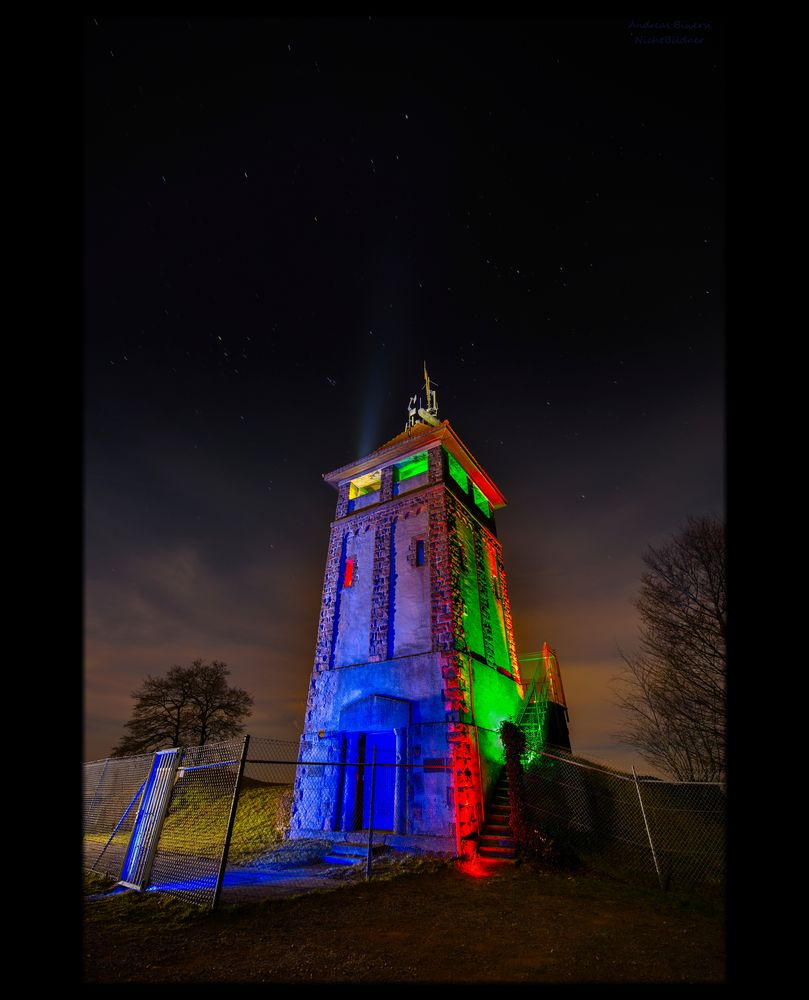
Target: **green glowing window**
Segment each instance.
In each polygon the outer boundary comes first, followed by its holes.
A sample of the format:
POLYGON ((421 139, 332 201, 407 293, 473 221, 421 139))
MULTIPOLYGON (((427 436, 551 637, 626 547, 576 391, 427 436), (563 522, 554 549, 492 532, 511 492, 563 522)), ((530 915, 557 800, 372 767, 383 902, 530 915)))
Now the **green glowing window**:
POLYGON ((362 476, 361 476, 350 482, 349 487, 349 499, 352 500, 372 492, 377 491, 381 488, 381 470, 377 470, 362 476))
POLYGON ((401 462, 396 464, 394 468, 394 481, 400 482, 421 474, 428 471, 428 465, 427 452, 425 451, 409 457, 401 462))
POLYGON ((468 476, 460 464, 451 453, 446 452, 448 463, 448 470, 450 475, 461 488, 464 492, 468 492, 468 476))
POLYGON ((484 495, 473 482, 472 486, 474 502, 478 507, 487 517, 491 516, 491 510, 488 502, 484 495))

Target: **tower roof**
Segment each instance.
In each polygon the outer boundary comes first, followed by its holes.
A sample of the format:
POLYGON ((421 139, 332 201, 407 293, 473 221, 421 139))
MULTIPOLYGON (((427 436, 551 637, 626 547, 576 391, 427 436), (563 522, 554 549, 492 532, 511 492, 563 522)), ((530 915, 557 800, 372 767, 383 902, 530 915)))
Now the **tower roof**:
POLYGON ((417 422, 366 456, 323 475, 324 480, 336 489, 344 482, 355 478, 377 468, 396 463, 409 455, 426 449, 439 443, 445 447, 461 465, 471 479, 486 498, 493 510, 506 506, 506 498, 474 457, 447 420, 443 420, 435 426, 417 422))

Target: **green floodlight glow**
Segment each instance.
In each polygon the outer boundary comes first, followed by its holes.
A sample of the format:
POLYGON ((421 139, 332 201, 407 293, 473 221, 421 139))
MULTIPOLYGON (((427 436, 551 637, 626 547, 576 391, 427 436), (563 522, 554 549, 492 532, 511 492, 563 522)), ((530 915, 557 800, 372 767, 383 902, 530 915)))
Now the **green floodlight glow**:
POLYGON ((400 482, 421 474, 428 471, 428 463, 427 452, 424 451, 407 458, 395 466, 395 480, 400 482))
POLYGON ((477 506, 487 517, 491 516, 491 508, 486 498, 477 486, 473 482, 472 486, 474 502, 477 506))
POLYGON ((448 470, 450 475, 462 489, 464 493, 468 493, 468 478, 467 474, 461 465, 450 452, 445 450, 448 461, 448 470))

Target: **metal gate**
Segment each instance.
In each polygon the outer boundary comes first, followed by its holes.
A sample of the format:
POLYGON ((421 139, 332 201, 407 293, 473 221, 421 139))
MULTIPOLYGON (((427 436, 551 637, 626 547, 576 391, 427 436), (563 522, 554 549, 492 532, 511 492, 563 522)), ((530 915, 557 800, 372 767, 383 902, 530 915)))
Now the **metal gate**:
POLYGON ((133 828, 122 869, 119 883, 129 888, 141 890, 147 885, 157 844, 172 792, 180 754, 179 748, 156 752, 150 775, 147 780, 133 828))

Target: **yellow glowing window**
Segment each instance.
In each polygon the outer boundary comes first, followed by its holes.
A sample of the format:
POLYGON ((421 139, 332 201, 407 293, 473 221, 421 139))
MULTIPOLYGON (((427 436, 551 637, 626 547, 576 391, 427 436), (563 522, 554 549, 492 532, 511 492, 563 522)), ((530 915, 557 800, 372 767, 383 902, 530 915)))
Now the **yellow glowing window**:
POLYGON ((381 486, 381 470, 378 470, 359 477, 351 481, 349 485, 349 499, 352 500, 372 492, 380 490, 381 486))

